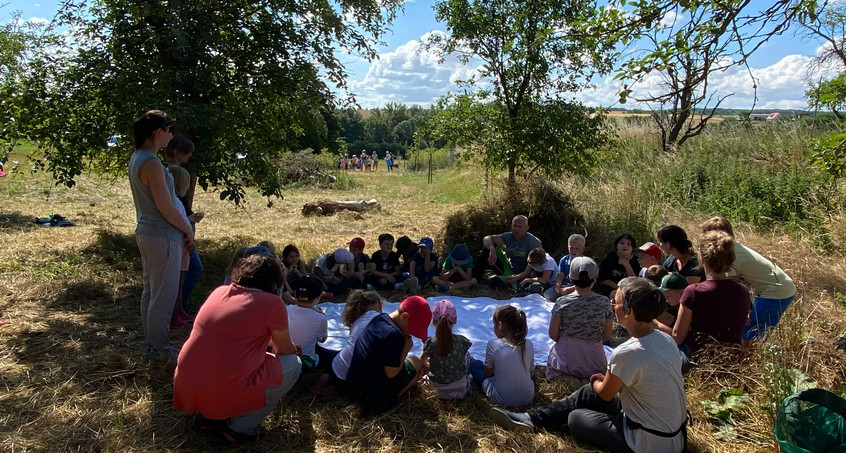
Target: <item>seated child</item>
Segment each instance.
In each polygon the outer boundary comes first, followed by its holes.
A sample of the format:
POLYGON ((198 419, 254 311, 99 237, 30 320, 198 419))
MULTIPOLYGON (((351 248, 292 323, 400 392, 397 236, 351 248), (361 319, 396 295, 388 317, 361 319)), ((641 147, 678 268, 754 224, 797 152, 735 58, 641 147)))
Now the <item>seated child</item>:
POLYGON ((496 423, 506 428, 532 432, 537 428, 558 429, 566 426, 574 438, 605 451, 620 452, 682 452, 686 442, 686 399, 681 370, 681 360, 673 338, 653 327, 654 317, 663 311, 666 304, 660 291, 643 279, 628 276, 619 282, 612 307, 618 320, 633 336, 613 351, 606 372, 591 376, 590 382, 569 396, 550 405, 532 409, 526 413, 517 413, 495 408, 491 408, 491 415, 496 423))
POLYGON ((569 294, 576 290, 569 278, 570 272, 570 263, 573 258, 583 256, 585 250, 586 238, 579 234, 573 234, 568 239, 568 254, 561 258, 558 264, 559 271, 555 280, 554 286, 543 293, 545 298, 554 302, 558 297, 569 294))
POLYGON ((667 326, 673 326, 678 315, 679 307, 682 295, 685 289, 689 284, 688 280, 679 273, 669 273, 662 267, 660 268, 665 270, 665 274, 657 286, 663 291, 667 302, 667 307, 664 313, 660 314, 655 320, 667 326))
POLYGON ((598 275, 598 266, 593 259, 586 257, 575 257, 570 264, 570 278, 576 288, 575 292, 558 298, 553 308, 549 328, 549 337, 557 343, 550 349, 546 373, 548 379, 565 374, 585 379, 596 373, 602 373, 608 367, 602 342, 611 338, 614 321, 614 316, 609 299, 592 291, 598 275))
POLYGON ((369 271, 365 278, 366 283, 374 289, 383 290, 390 290, 395 289, 395 285, 402 280, 400 268, 399 254, 393 251, 394 238, 391 234, 385 233, 378 236, 379 246, 379 250, 373 253, 370 259, 368 266, 369 271))
POLYGON ((402 236, 396 240, 396 244, 397 252, 402 259, 401 268, 401 273, 409 273, 411 258, 418 250, 418 244, 413 242, 408 236, 402 236))
POLYGON ((346 265, 346 270, 351 274, 349 275, 357 280, 354 287, 361 288, 365 287, 365 278, 369 272, 370 259, 363 251, 365 247, 365 241, 359 237, 355 237, 349 244, 349 250, 353 255, 354 261, 346 265))
POLYGON ((473 264, 473 259, 466 244, 462 243, 453 247, 444 261, 440 275, 432 278, 432 282, 437 285, 437 289, 442 292, 447 291, 453 288, 458 289, 471 287, 477 284, 477 279, 472 276, 473 264))
POLYGON ((302 360, 304 367, 326 370, 330 369, 332 361, 339 352, 321 347, 316 343, 326 341, 328 334, 328 321, 325 315, 317 305, 320 301, 323 290, 323 283, 315 277, 305 277, 298 280, 296 292, 296 304, 287 307, 291 340, 302 347, 302 360))
POLYGON ((411 257, 409 265, 409 278, 404 284, 403 288, 406 292, 411 293, 419 292, 436 276, 438 269, 438 256, 433 251, 434 244, 432 239, 428 237, 422 237, 418 245, 418 251, 411 257))
POLYGON ((507 277, 506 281, 513 282, 517 282, 519 287, 531 293, 543 294, 547 289, 552 288, 557 276, 559 268, 554 259, 541 247, 537 247, 529 252, 528 259, 528 264, 525 270, 519 274, 507 277))
POLYGON ((656 286, 660 287, 662 281, 665 276, 669 274, 668 270, 659 264, 654 264, 645 269, 643 277, 644 278, 652 282, 656 286))
POLYGON ((348 297, 342 317, 343 323, 351 330, 346 344, 332 361, 331 373, 339 381, 332 384, 343 384, 346 378, 355 345, 360 334, 371 320, 381 313, 382 307, 382 301, 378 293, 370 291, 353 290, 348 297))
POLYGON ((518 308, 508 305, 497 307, 493 315, 494 332, 497 338, 487 342, 485 362, 475 360, 470 363, 470 370, 474 381, 484 392, 493 403, 505 406, 525 406, 533 401, 535 392, 534 381, 534 350, 532 341, 526 338, 528 328, 525 313, 518 308))
POLYGON ((654 265, 658 265, 662 257, 661 250, 658 245, 657 245, 652 242, 647 242, 634 251, 636 255, 641 268, 638 276, 644 279, 647 268, 654 265))
POLYGON ((457 320, 456 310, 453 303, 448 300, 441 300, 434 305, 432 323, 436 328, 435 336, 430 338, 424 343, 422 360, 424 364, 428 361, 430 368, 428 375, 428 386, 436 391, 437 399, 462 399, 469 393, 472 379, 468 373, 469 355, 469 349, 472 344, 467 338, 461 335, 454 334, 452 330, 457 320))
POLYGON ((283 250, 281 260, 282 258, 282 263, 286 268, 288 273, 287 280, 290 285, 294 285, 297 280, 308 275, 306 269, 304 261, 301 258, 299 249, 294 244, 287 244, 283 250))
POLYGON ((340 248, 331 253, 329 253, 319 256, 315 262, 313 270, 313 275, 324 282, 324 290, 332 294, 325 296, 331 298, 344 292, 355 285, 357 281, 348 271, 343 270, 342 266, 354 262, 354 255, 347 249, 340 248))
POLYGON ((398 309, 389 314, 380 314, 373 318, 364 328, 355 344, 346 377, 346 383, 350 390, 362 397, 364 403, 368 408, 379 410, 393 406, 401 396, 414 386, 422 378, 423 362, 418 356, 407 356, 413 344, 412 336, 425 340, 428 336, 427 331, 432 319, 431 309, 424 298, 417 296, 411 296, 403 300, 398 309))

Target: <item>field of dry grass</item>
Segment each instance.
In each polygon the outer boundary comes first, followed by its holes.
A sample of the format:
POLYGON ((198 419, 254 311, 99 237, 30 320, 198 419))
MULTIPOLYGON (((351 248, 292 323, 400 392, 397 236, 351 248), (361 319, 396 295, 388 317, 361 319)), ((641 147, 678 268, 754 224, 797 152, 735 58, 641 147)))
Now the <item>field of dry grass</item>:
MULTIPOLYGON (((9 321, 0 330, 0 451, 211 451, 220 449, 270 451, 590 451, 561 433, 513 434, 492 426, 488 402, 478 392, 459 402, 439 402, 427 390, 415 390, 390 412, 378 415, 364 414, 347 399, 313 397, 305 389, 317 376, 306 374, 265 423, 265 435, 255 444, 232 448, 190 430, 193 418, 171 408, 173 363, 150 366, 141 359, 143 343, 137 307, 141 289, 140 260, 133 236, 134 210, 126 181, 83 177, 75 189, 50 189, 50 181, 42 175, 13 175, 0 180, 0 320, 9 321), (32 218, 60 213, 78 224, 70 228, 47 228, 32 224, 32 218)), ((689 405, 695 421, 690 431, 690 451, 759 452, 775 450, 770 414, 766 411, 773 373, 767 366, 799 368, 823 387, 842 394, 846 389, 846 358, 832 343, 846 332, 843 306, 834 301, 835 292, 846 292, 846 258, 814 251, 805 240, 772 235, 738 226, 740 240, 774 259, 796 280, 801 292, 769 345, 757 345, 741 363, 701 366, 686 377, 689 405), (738 438, 727 443, 713 438, 716 427, 707 420, 699 403, 729 388, 742 388, 751 396, 746 408, 736 415, 738 438)), ((468 168, 436 173, 434 184, 426 185, 426 176, 381 171, 352 176, 360 185, 349 191, 290 190, 269 209, 263 199, 252 194, 243 208, 220 202, 217 193, 198 193, 194 208, 207 214, 198 227, 198 246, 206 268, 194 302, 221 281, 228 260, 235 248, 269 238, 279 246, 295 242, 307 259, 345 244, 354 236, 364 237, 371 251, 379 233, 437 237, 447 216, 464 206, 487 202, 481 172, 468 168), (381 212, 305 218, 299 212, 304 203, 321 199, 364 199, 377 198, 383 206, 381 212)), ((549 403, 575 389, 560 381, 547 382, 541 372, 534 406, 549 403)), ((694 231, 702 216, 661 211, 662 221, 672 221, 694 231)), ((174 331, 171 338, 177 346, 188 336, 186 331, 174 331)))

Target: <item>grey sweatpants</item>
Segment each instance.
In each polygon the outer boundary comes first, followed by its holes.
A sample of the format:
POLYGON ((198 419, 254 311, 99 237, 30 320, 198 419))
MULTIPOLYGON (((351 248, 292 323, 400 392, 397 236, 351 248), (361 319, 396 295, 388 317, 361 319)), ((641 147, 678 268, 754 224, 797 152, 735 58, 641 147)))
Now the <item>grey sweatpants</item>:
POLYGON ((182 249, 182 243, 165 237, 136 234, 136 240, 140 249, 143 272, 143 289, 141 298, 140 309, 142 328, 147 344, 158 350, 169 344, 169 337, 170 321, 179 288, 180 272, 182 249))

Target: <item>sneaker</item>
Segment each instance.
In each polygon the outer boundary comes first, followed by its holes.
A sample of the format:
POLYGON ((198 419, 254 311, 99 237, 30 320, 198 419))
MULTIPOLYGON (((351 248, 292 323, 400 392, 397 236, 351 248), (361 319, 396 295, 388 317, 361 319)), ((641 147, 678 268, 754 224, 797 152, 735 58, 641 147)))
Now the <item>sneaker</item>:
POLYGON ((520 413, 508 411, 497 407, 491 407, 490 416, 497 425, 505 429, 512 431, 530 433, 534 433, 534 425, 527 413, 520 413))
POLYGON ((165 345, 161 350, 167 360, 168 359, 176 360, 178 357, 180 350, 173 347, 169 345, 165 345))
POLYGON ((448 285, 437 285, 436 287, 437 291, 442 292, 447 292, 449 291, 451 287, 448 285))
POLYGON ((408 294, 412 294, 418 290, 418 280, 416 277, 412 277, 403 282, 402 291, 408 294))
POLYGON ((183 321, 177 317, 177 318, 171 321, 170 324, 170 329, 172 330, 181 329, 187 327, 188 325, 183 321))
POLYGON ((229 427, 225 422, 221 430, 218 432, 223 439, 228 442, 234 444, 241 444, 247 442, 252 442, 257 440, 259 436, 258 434, 252 434, 236 432, 229 427))
POLYGON ((143 356, 146 361, 152 363, 156 362, 158 360, 159 352, 157 349, 148 344, 147 344, 143 353, 143 356))
POLYGON ((403 289, 404 284, 402 283, 396 283, 394 286, 395 290, 399 291, 403 289))
POLYGON ((376 290, 376 287, 373 285, 368 283, 366 286, 366 290, 371 291, 376 290))
POLYGON ((184 311, 177 316, 179 320, 181 320, 183 323, 188 324, 193 323, 194 319, 194 317, 184 311))

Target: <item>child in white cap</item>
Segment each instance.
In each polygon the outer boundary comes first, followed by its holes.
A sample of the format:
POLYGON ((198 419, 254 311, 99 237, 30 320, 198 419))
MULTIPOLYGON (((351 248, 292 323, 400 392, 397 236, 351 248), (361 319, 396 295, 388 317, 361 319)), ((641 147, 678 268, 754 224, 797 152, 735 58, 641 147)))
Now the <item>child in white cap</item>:
POLYGON ((351 276, 345 276, 344 273, 350 273, 342 269, 342 265, 348 264, 354 262, 354 255, 348 250, 344 248, 338 248, 332 253, 324 254, 317 258, 313 270, 314 276, 320 279, 324 284, 324 289, 327 293, 323 297, 331 298, 344 292, 355 285, 358 280, 351 276))
POLYGON ((470 391, 472 379, 467 371, 470 357, 468 352, 472 343, 465 337, 461 335, 454 334, 452 330, 457 320, 456 309, 451 301, 445 299, 436 303, 433 310, 432 323, 436 328, 435 336, 431 337, 424 343, 423 354, 423 362, 429 361, 428 386, 436 391, 437 399, 463 399, 470 391))

